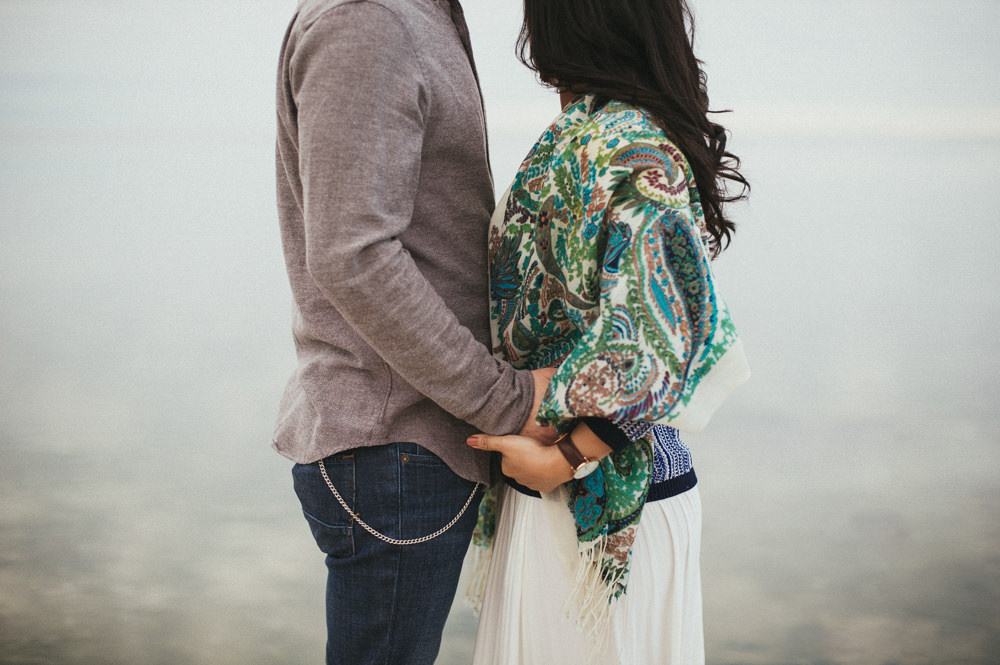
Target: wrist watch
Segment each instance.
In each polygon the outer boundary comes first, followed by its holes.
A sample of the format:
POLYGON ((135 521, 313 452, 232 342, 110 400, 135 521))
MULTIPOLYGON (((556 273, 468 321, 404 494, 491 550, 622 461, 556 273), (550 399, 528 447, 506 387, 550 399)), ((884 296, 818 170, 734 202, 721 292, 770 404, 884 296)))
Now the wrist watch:
POLYGON ((585 477, 598 468, 600 460, 592 460, 586 457, 581 453, 572 440, 568 431, 557 438, 554 443, 570 465, 573 470, 573 479, 580 479, 585 477))

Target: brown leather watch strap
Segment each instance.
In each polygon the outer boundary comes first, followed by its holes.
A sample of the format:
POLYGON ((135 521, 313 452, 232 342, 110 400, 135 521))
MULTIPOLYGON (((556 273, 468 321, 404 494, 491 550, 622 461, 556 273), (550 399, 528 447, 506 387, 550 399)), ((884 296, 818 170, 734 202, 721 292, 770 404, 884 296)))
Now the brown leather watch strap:
POLYGON ((556 439, 555 444, 575 472, 583 465, 587 464, 589 461, 580 451, 572 440, 570 433, 567 432, 556 439))

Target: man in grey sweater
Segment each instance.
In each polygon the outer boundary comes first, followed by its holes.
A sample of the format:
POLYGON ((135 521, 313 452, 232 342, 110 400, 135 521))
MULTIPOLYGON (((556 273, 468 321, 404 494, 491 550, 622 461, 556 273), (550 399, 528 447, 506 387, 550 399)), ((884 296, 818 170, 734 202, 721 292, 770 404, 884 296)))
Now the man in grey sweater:
POLYGON ((552 432, 532 425, 548 375, 515 370, 489 354, 486 236, 494 200, 487 155, 483 109, 467 29, 458 0, 301 0, 282 45, 277 92, 277 189, 282 242, 294 303, 293 332, 299 362, 281 401, 273 447, 294 462, 294 485, 317 543, 327 557, 327 663, 433 663, 477 513, 477 484, 490 481, 490 459, 464 442, 475 431, 499 434, 518 432, 549 439, 552 432), (444 534, 425 539, 462 512, 461 517, 444 534))

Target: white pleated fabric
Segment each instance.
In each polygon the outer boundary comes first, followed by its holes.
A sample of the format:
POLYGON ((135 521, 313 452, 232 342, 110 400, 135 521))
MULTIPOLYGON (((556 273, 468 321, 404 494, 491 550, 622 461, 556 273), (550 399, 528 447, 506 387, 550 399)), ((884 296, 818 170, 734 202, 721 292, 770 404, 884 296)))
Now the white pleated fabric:
POLYGON ((562 495, 545 495, 542 500, 524 495, 504 486, 500 494, 500 513, 476 640, 474 665, 704 665, 704 648, 700 570, 701 504, 697 487, 677 496, 645 505, 633 549, 627 593, 618 601, 611 637, 599 654, 594 637, 579 630, 565 608, 576 559, 576 539, 572 517, 562 495))

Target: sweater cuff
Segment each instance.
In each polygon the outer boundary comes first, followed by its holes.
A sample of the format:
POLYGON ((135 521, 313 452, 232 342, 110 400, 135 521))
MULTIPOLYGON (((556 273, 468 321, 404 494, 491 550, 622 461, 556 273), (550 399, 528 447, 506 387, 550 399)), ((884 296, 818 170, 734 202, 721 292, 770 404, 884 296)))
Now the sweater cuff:
POLYGON ((584 417, 579 420, 587 425, 593 433, 615 452, 618 452, 630 445, 632 441, 621 428, 617 426, 614 422, 608 419, 595 417, 584 417))
POLYGON ((651 423, 636 421, 623 422, 619 424, 609 419, 596 417, 584 417, 579 420, 586 424, 598 438, 616 452, 621 450, 642 438, 655 426, 651 423))
POLYGON ((516 370, 508 366, 509 377, 497 382, 488 396, 488 403, 472 417, 465 419, 485 434, 498 435, 517 434, 528 422, 534 402, 534 380, 531 372, 527 370, 516 370))

